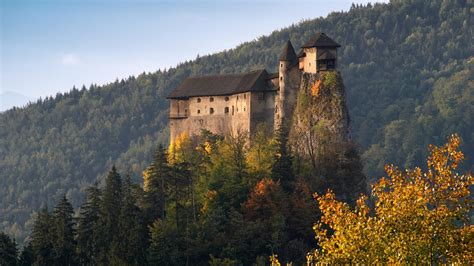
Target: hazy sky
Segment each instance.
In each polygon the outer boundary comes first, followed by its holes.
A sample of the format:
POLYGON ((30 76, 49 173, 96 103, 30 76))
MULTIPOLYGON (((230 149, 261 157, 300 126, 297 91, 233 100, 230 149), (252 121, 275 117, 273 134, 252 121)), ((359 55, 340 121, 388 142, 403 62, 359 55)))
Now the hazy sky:
POLYGON ((13 91, 32 97, 52 95, 59 91, 68 91, 74 84, 78 87, 92 83, 101 84, 144 72, 152 72, 162 68, 173 66, 182 61, 194 59, 198 54, 202 55, 232 48, 239 44, 256 38, 305 19, 327 15, 331 11, 348 10, 352 2, 360 3, 375 2, 358 0, 302 1, 298 0, 278 1, 249 0, 245 1, 174 1, 128 0, 43 0, 1 0, 0 57, 0 92, 13 91))

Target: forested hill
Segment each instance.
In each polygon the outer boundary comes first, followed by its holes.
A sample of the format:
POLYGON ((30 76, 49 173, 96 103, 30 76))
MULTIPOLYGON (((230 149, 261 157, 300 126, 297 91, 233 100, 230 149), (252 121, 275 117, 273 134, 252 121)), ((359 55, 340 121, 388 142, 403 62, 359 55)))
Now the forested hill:
POLYGON ((165 97, 184 78, 196 74, 241 72, 263 67, 276 70, 278 55, 289 38, 297 48, 317 31, 322 31, 341 44, 339 66, 347 88, 348 101, 352 123, 352 136, 360 146, 365 162, 365 169, 369 177, 380 176, 383 170, 383 163, 390 162, 406 166, 421 165, 428 143, 442 144, 450 133, 457 132, 463 138, 467 159, 466 165, 472 168, 474 152, 474 135, 473 131, 474 95, 473 73, 474 69, 473 24, 473 8, 469 1, 439 0, 430 1, 411 0, 364 6, 353 6, 349 12, 332 13, 326 17, 302 22, 226 51, 196 59, 165 71, 147 73, 101 86, 78 89, 41 100, 24 108, 16 108, 0 114, 0 229, 21 240, 30 226, 32 214, 46 201, 51 207, 64 193, 76 205, 82 201, 84 188, 101 179, 113 163, 123 172, 130 172, 136 180, 141 179, 141 173, 150 162, 152 153, 157 143, 167 141, 167 101, 165 97))

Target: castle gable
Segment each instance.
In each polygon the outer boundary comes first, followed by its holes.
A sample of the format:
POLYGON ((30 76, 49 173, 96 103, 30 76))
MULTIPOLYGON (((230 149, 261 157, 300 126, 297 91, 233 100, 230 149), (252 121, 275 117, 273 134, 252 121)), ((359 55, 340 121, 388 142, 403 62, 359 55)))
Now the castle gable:
POLYGON ((317 33, 308 40, 302 47, 302 48, 321 47, 340 47, 340 44, 339 44, 329 37, 324 33, 317 33))
POLYGON ((186 79, 173 91, 169 94, 168 98, 171 99, 195 97, 231 95, 245 92, 268 91, 275 90, 269 84, 267 80, 270 75, 268 74, 266 70, 262 69, 242 74, 235 74, 213 75, 200 76, 190 77, 186 79))

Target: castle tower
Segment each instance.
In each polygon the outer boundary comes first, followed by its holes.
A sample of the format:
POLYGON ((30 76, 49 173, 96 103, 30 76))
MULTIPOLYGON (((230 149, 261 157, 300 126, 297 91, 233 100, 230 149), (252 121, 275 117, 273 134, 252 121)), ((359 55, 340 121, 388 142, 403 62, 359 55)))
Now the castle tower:
POLYGON ((294 101, 291 99, 296 97, 296 90, 293 85, 293 79, 294 74, 292 74, 293 70, 297 69, 298 59, 295 52, 290 40, 288 40, 284 47, 283 51, 280 56, 279 61, 279 89, 276 103, 275 108, 275 129, 279 129, 284 122, 287 118, 287 116, 291 116, 289 108, 292 105, 289 103, 294 101))
POLYGON ((336 69, 337 65, 337 49, 341 45, 330 38, 324 33, 320 32, 311 37, 302 47, 302 51, 299 55, 300 67, 305 73, 318 73, 322 71, 330 71, 336 69))

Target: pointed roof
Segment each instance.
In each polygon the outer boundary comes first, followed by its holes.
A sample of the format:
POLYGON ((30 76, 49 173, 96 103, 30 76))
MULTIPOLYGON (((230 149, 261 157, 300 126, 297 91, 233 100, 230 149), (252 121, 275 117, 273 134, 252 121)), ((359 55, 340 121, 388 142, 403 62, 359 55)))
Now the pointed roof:
POLYGON ((321 47, 339 47, 342 46, 330 38, 324 33, 320 32, 318 32, 307 41, 302 47, 302 48, 321 47))
POLYGON ((288 61, 295 62, 297 59, 296 54, 290 40, 288 40, 284 47, 283 51, 280 56, 279 60, 282 61, 288 61))
POLYGON ((232 74, 210 75, 189 77, 182 81, 180 85, 168 95, 169 99, 185 98, 202 96, 220 96, 246 92, 251 91, 267 91, 275 89, 270 87, 267 81, 269 74, 265 69, 261 69, 242 74, 232 74))

